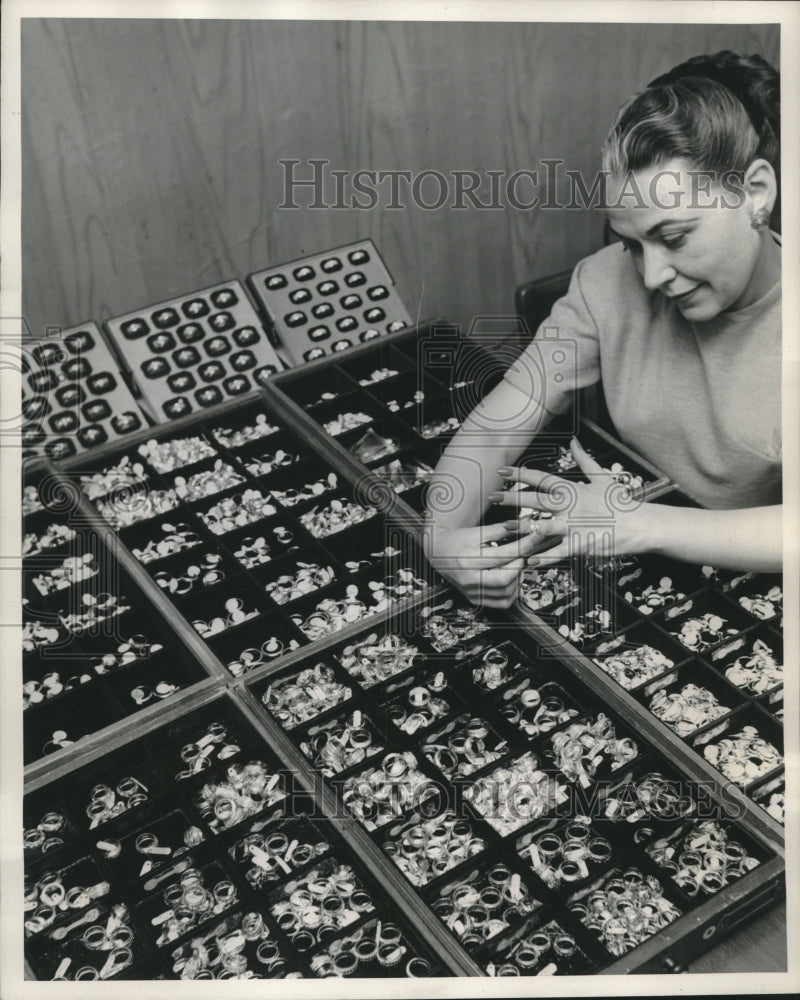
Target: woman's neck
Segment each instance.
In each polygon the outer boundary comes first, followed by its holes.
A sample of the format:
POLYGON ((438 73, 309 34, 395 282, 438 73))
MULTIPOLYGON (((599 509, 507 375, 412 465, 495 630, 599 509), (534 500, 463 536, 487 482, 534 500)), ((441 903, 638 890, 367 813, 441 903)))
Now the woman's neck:
POLYGON ((745 292, 734 308, 741 309, 746 307, 761 299, 781 278, 781 248, 774 235, 770 230, 765 230, 760 234, 761 248, 756 265, 745 292))

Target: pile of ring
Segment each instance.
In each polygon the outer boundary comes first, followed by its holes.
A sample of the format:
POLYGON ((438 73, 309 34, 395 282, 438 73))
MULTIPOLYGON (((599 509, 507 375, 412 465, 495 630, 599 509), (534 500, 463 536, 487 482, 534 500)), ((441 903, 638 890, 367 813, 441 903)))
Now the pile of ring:
POLYGON ((502 955, 503 962, 491 961, 486 965, 487 974, 494 977, 515 977, 527 975, 547 976, 569 974, 577 960, 585 965, 585 957, 577 945, 575 938, 564 930, 556 921, 551 921, 540 928, 529 931, 502 955))
POLYGON ((95 473, 79 475, 80 487, 89 500, 95 500, 121 488, 128 488, 134 483, 138 483, 147 479, 147 475, 141 462, 132 462, 130 455, 125 455, 115 464, 95 473))
POLYGON ((228 879, 222 879, 210 888, 205 885, 206 873, 194 868, 188 868, 179 875, 179 881, 169 883, 162 893, 167 909, 149 920, 152 926, 162 928, 156 943, 159 947, 183 935, 212 916, 220 914, 238 902, 238 894, 234 883, 228 879))
POLYGON ((489 623, 480 617, 476 609, 470 608, 459 608, 447 615, 432 613, 425 614, 427 609, 423 608, 420 613, 423 618, 421 631, 423 636, 429 640, 434 649, 438 652, 443 652, 480 634, 490 628, 489 623))
POLYGON ((242 764, 232 764, 227 767, 224 780, 213 781, 204 785, 194 800, 200 814, 214 833, 229 828, 269 807, 285 797, 280 773, 272 773, 268 764, 259 759, 242 764))
MULTIPOLYGON (((583 613, 570 624, 564 623, 559 626, 558 632, 575 645, 580 646, 595 639, 599 636, 611 633, 614 628, 614 624, 611 613, 600 604, 596 604, 593 609, 583 613)), ((560 614, 565 609, 561 609, 556 613, 560 614)))
POLYGON ((472 680, 475 685, 487 691, 492 691, 506 683, 522 669, 522 662, 517 660, 509 667, 509 656, 504 650, 498 647, 491 647, 483 654, 482 659, 472 670, 472 680))
POLYGON ((422 593, 429 585, 427 580, 416 575, 410 567, 400 567, 392 574, 380 581, 371 580, 367 582, 367 587, 372 593, 372 597, 377 606, 377 610, 381 610, 402 599, 422 593))
POLYGON ((281 829, 264 832, 257 829, 235 842, 227 850, 233 861, 239 864, 249 863, 244 875, 249 883, 255 890, 268 882, 276 881, 302 867, 315 858, 327 853, 329 846, 325 840, 311 840, 305 841, 295 836, 290 840, 288 834, 281 829))
POLYGON ((649 644, 643 644, 604 656, 597 656, 592 659, 601 669, 627 690, 631 690, 667 671, 674 666, 674 662, 663 653, 649 644))
POLYGON ((391 702, 387 707, 387 713, 392 722, 402 731, 411 735, 419 729, 431 725, 435 720, 444 716, 451 710, 449 702, 440 695, 448 689, 448 683, 444 671, 439 671, 426 679, 424 683, 415 684, 399 698, 391 702))
POLYGON ((264 496, 259 489, 245 489, 242 494, 236 494, 221 500, 206 511, 199 511, 199 516, 214 535, 221 535, 275 514, 277 510, 269 495, 264 496))
POLYGON ((419 652, 418 648, 397 635, 389 633, 379 638, 376 634, 371 634, 359 643, 344 648, 338 658, 341 664, 363 687, 368 688, 410 668, 419 652))
POLYGON ((305 501, 313 499, 338 488, 338 477, 333 471, 319 479, 305 484, 299 488, 288 488, 283 490, 271 489, 272 496, 284 507, 291 507, 305 501))
MULTIPOLYGON (((434 438, 446 433, 450 433, 458 430, 461 425, 459 418, 455 416, 451 416, 443 419, 435 419, 424 424, 419 427, 418 432, 422 438, 427 439, 434 438)), ((415 400, 408 405, 413 405, 415 400)))
POLYGON ((181 467, 193 464, 216 454, 215 449, 203 438, 198 436, 161 442, 151 439, 139 446, 138 451, 158 473, 167 473, 181 467))
MULTIPOLYGON (((182 834, 175 833, 169 838, 180 837, 181 843, 175 848, 160 843, 157 835, 150 831, 143 831, 136 835, 134 844, 137 854, 144 856, 145 860, 137 874, 140 879, 161 867, 169 861, 173 861, 204 842, 205 838, 203 832, 198 826, 190 825, 184 828, 182 834)), ((96 846, 108 860, 119 857, 122 852, 122 845, 119 840, 111 839, 98 840, 96 846)), ((170 877, 174 870, 170 870, 164 877, 170 877)), ((185 867, 190 863, 186 862, 185 867)))
MULTIPOLYGON (((128 922, 130 918, 125 904, 120 903, 111 908, 105 927, 100 923, 86 929, 81 940, 87 949, 109 952, 108 958, 100 968, 93 966, 83 966, 74 973, 74 981, 103 980, 110 979, 129 966, 133 961, 133 952, 129 946, 134 940, 133 931, 128 922)), ((60 964, 52 980, 68 980, 67 972, 71 963, 71 957, 66 957, 60 964)))
POLYGON ((783 595, 782 588, 776 585, 770 588, 766 594, 757 594, 739 597, 739 604, 753 615, 763 620, 770 620, 783 611, 783 595))
POLYGON ((65 832, 67 822, 64 816, 58 811, 52 810, 45 813, 36 825, 24 828, 23 841, 23 847, 25 851, 37 851, 42 855, 63 845, 64 841, 58 834, 65 832))
POLYGON ((389 753, 376 765, 346 779, 341 786, 341 800, 358 820, 369 830, 374 830, 400 816, 409 809, 422 807, 426 800, 440 792, 418 768, 414 753, 405 751, 401 753, 389 753))
POLYGON ((138 707, 142 707, 154 699, 162 700, 175 694, 181 689, 181 686, 168 681, 161 680, 156 682, 153 688, 142 685, 138 685, 131 689, 130 695, 134 702, 138 707))
POLYGON ((27 710, 31 706, 57 696, 66 691, 73 690, 83 684, 90 682, 92 678, 91 674, 86 673, 73 675, 62 682, 60 674, 56 672, 49 672, 42 677, 41 681, 31 680, 23 683, 23 710, 27 710))
POLYGON ((569 780, 576 780, 584 787, 589 787, 599 768, 609 760, 612 771, 635 759, 638 753, 638 747, 630 737, 617 738, 613 723, 604 713, 599 712, 594 722, 587 721, 572 724, 551 738, 552 753, 555 764, 569 780))
POLYGON ((729 709, 722 705, 710 691, 693 683, 688 683, 678 692, 667 693, 663 688, 653 696, 649 704, 650 711, 670 728, 679 736, 685 738, 695 731, 727 713, 729 709))
MULTIPOLYGON (((241 539, 239 547, 234 551, 234 555, 245 568, 249 569, 266 563, 271 560, 271 552, 265 538, 261 535, 255 538, 248 536, 241 539)), ((288 529, 284 529, 285 536, 290 536, 289 541, 293 540, 293 535, 288 529)), ((278 529, 274 529, 277 536, 278 529)))
POLYGON ((97 784, 91 789, 90 800, 85 810, 87 816, 90 820, 90 830, 120 815, 130 809, 135 808, 147 801, 149 797, 149 790, 137 777, 129 776, 121 779, 112 790, 110 786, 103 784, 97 784))
POLYGON ((482 872, 469 882, 458 882, 443 888, 438 896, 431 904, 431 909, 460 940, 466 949, 476 947, 519 920, 531 914, 540 904, 532 895, 518 873, 513 873, 505 863, 499 863, 482 872))
POLYGON ((752 572, 742 572, 720 569, 704 564, 701 568, 701 575, 704 580, 723 593, 728 593, 736 589, 743 583, 755 578, 756 574, 752 572))
POLYGON ((111 618, 130 610, 131 605, 123 603, 127 600, 124 596, 120 598, 107 593, 98 594, 84 593, 81 598, 81 602, 87 610, 82 613, 77 612, 66 614, 62 611, 58 612, 59 617, 65 628, 72 632, 79 632, 89 629, 98 622, 111 618))
POLYGON ((221 722, 211 722, 203 733, 197 739, 185 744, 180 748, 179 755, 186 768, 175 775, 176 780, 184 780, 240 752, 241 748, 237 742, 228 740, 227 728, 221 722))
POLYGON ((705 745, 704 754, 707 761, 720 770, 725 777, 737 784, 744 786, 765 775, 784 763, 783 756, 773 745, 760 736, 754 726, 744 726, 742 730, 716 743, 705 745))
POLYGON ((182 476, 176 476, 173 481, 176 494, 183 500, 189 502, 198 501, 233 487, 244 481, 244 477, 233 468, 230 464, 218 459, 214 462, 213 468, 195 473, 187 479, 182 476))
POLYGON ((106 653, 90 659, 90 668, 100 675, 105 674, 117 668, 125 666, 139 659, 148 659, 150 655, 160 651, 165 647, 160 643, 151 641, 143 634, 135 634, 119 644, 115 653, 106 653))
POLYGON ((289 651, 299 648, 299 641, 292 637, 285 643, 275 636, 270 636, 261 643, 260 647, 248 647, 240 652, 238 658, 227 662, 226 667, 233 676, 239 676, 248 671, 252 670, 281 655, 285 650, 289 651))
POLYGON ((97 500, 95 506, 108 524, 117 530, 131 526, 141 521, 156 517, 176 508, 179 503, 177 495, 173 489, 149 489, 143 484, 128 491, 112 494, 110 498, 97 500))
POLYGON ((194 937, 172 953, 172 971, 185 980, 274 979, 289 979, 302 978, 302 973, 292 970, 261 914, 254 910, 228 918, 203 935, 194 937))
POLYGON ((225 617, 216 616, 207 621, 199 619, 192 620, 192 625, 199 634, 204 637, 209 637, 245 622, 258 616, 258 610, 245 611, 242 598, 232 597, 225 600, 224 607, 225 617))
POLYGON ((319 978, 344 977, 353 975, 358 970, 360 976, 378 975, 382 969, 396 970, 388 974, 400 976, 400 962, 405 959, 403 974, 407 977, 427 977, 432 970, 429 962, 424 958, 413 954, 399 927, 392 923, 379 921, 365 925, 351 935, 333 941, 327 949, 312 957, 309 964, 312 972, 319 978))
MULTIPOLYGON (((36 882, 31 885, 26 879, 23 908, 25 915, 24 926, 26 938, 35 936, 49 927, 68 910, 83 910, 94 901, 108 895, 111 885, 105 880, 89 886, 74 885, 68 888, 66 884, 69 868, 56 872, 48 871, 41 874, 36 882)), ((63 926, 51 936, 55 940, 61 940, 74 928, 84 923, 89 923, 97 918, 99 909, 91 909, 80 919, 65 927, 63 926)))
POLYGON ((752 653, 741 656, 725 669, 725 676, 738 687, 743 688, 757 694, 761 694, 783 683, 783 664, 778 662, 769 646, 762 639, 754 639, 752 653))
POLYGON ((273 716, 286 728, 292 728, 324 712, 352 696, 352 689, 338 681, 332 667, 324 663, 318 663, 313 667, 304 669, 297 674, 272 682, 265 691, 261 700, 273 716))
POLYGON ((624 783, 620 789, 605 798, 604 817, 614 822, 627 822, 632 824, 648 818, 654 818, 660 820, 675 820, 687 817, 695 811, 695 804, 689 795, 685 794, 678 783, 657 772, 649 772, 636 782, 629 781, 624 783))
POLYGON ((600 888, 593 890, 582 900, 573 904, 570 909, 588 929, 595 932, 604 946, 612 955, 619 956, 636 947, 681 916, 681 910, 665 896, 660 882, 652 875, 645 875, 635 867, 620 873, 613 873, 600 888))
POLYGON ((285 574, 266 584, 265 589, 275 603, 284 604, 331 583, 335 578, 335 572, 330 565, 322 566, 318 564, 299 561, 297 565, 297 571, 294 575, 290 574, 285 574))
POLYGON ((566 789, 540 769, 538 758, 531 753, 527 753, 508 764, 480 778, 465 790, 464 796, 471 804, 501 836, 506 836, 522 826, 549 813, 554 807, 567 801, 568 794, 566 789))
POLYGON ((199 583, 201 587, 210 587, 225 579, 225 573, 218 568, 222 558, 220 554, 215 552, 206 552, 198 557, 199 561, 186 566, 180 574, 176 576, 171 572, 162 570, 154 573, 153 578, 159 587, 176 596, 183 596, 191 592, 199 583))
MULTIPOLYGON (((649 615, 658 610, 667 606, 686 601, 686 594, 678 590, 670 577, 665 576, 660 578, 657 584, 650 584, 627 590, 623 594, 625 601, 634 606, 639 613, 649 615)), ((673 613, 681 613, 691 608, 692 602, 690 601, 673 613)), ((636 572, 625 580, 629 582, 643 572, 641 566, 636 572)))
POLYGON ((647 853, 660 867, 670 872, 673 880, 690 897, 713 894, 759 865, 759 860, 749 854, 744 846, 729 837, 726 829, 713 820, 705 820, 694 825, 680 838, 661 838, 647 847, 647 853))
POLYGON ((609 468, 603 468, 603 471, 611 475, 615 482, 620 486, 624 487, 627 494, 641 490, 643 486, 644 482, 643 478, 624 469, 621 463, 615 461, 609 468))
MULTIPOLYGON (((552 472, 561 473, 574 470, 578 467, 577 462, 574 457, 570 448, 559 445, 557 456, 546 464, 545 468, 552 472)), ((589 457, 594 457, 594 452, 588 449, 584 449, 589 457)))
POLYGON ((507 703, 502 706, 500 714, 512 724, 522 731, 531 739, 550 731, 580 714, 576 708, 568 707, 562 697, 557 694, 545 694, 544 698, 539 688, 533 687, 530 679, 525 679, 519 686, 506 691, 502 700, 507 703))
POLYGON ((551 567, 545 570, 527 568, 523 573, 520 579, 520 595, 527 606, 535 612, 559 603, 567 597, 577 593, 579 588, 569 568, 551 567))
POLYGON ((32 485, 28 485, 23 488, 21 502, 21 513, 25 516, 45 509, 40 499, 37 487, 32 485))
POLYGON ((383 849, 413 885, 420 887, 437 878, 464 861, 481 853, 486 847, 486 841, 481 837, 476 835, 467 817, 457 817, 452 810, 447 809, 433 817, 413 820, 398 831, 393 828, 383 845, 383 849))
POLYGON ((360 884, 352 867, 331 858, 283 886, 278 900, 272 904, 271 911, 279 927, 299 952, 306 952, 344 927, 362 918, 363 914, 374 911, 375 907, 371 896, 360 884))
POLYGON ((433 736, 422 747, 424 753, 447 778, 464 777, 496 761, 509 750, 507 741, 498 737, 487 721, 479 717, 461 716, 447 727, 433 736))
POLYGON ((306 618, 298 614, 292 615, 291 620, 312 642, 341 630, 348 625, 376 612, 376 606, 369 607, 358 597, 359 591, 357 586, 352 584, 347 586, 344 598, 337 600, 331 597, 323 598, 306 618))
POLYGON ((32 582, 39 592, 45 596, 57 590, 65 589, 80 581, 92 578, 100 571, 94 564, 95 556, 91 553, 85 553, 80 556, 72 556, 65 558, 60 566, 54 568, 48 573, 40 574, 32 578, 32 582))
POLYGON ((560 831, 549 830, 538 835, 519 849, 520 856, 529 863, 536 874, 550 889, 557 890, 561 884, 579 881, 590 875, 590 864, 599 865, 605 864, 612 855, 612 847, 607 838, 595 834, 591 827, 591 819, 586 816, 577 816, 560 831))
MULTIPOLYGON (((95 965, 85 965, 76 969, 71 977, 76 981, 108 980, 121 972, 133 962, 133 952, 131 947, 134 941, 134 933, 130 923, 130 916, 127 906, 123 903, 117 903, 109 910, 104 923, 93 923, 84 930, 79 940, 86 950, 106 953, 107 957, 99 968, 95 965)), ((56 969, 51 981, 69 981, 69 974, 75 955, 74 950, 72 955, 65 956, 56 969)), ((98 920, 99 909, 94 909, 70 926, 83 925, 91 920, 98 920)), ((74 939, 69 943, 74 947, 78 943, 78 939, 74 939)), ((69 928, 58 928, 59 931, 68 932, 69 928)), ((63 939, 64 935, 59 934, 59 939, 63 939)))
POLYGON ((249 442, 269 435, 279 430, 278 426, 270 424, 265 414, 259 413, 256 417, 255 422, 250 425, 245 424, 241 428, 233 429, 222 427, 215 427, 212 431, 214 438, 225 447, 231 449, 238 448, 249 442))
POLYGON ((300 743, 300 749, 312 762, 314 768, 329 777, 347 769, 386 749, 378 741, 373 739, 373 729, 368 720, 364 719, 360 708, 317 731, 308 733, 306 740, 300 743))
POLYGON ((361 378, 358 382, 359 386, 366 386, 374 384, 378 382, 398 375, 400 373, 397 370, 386 367, 382 367, 374 370, 368 377, 361 378))
POLYGON ((333 437, 372 421, 372 417, 362 411, 340 413, 337 417, 323 423, 323 427, 326 432, 333 437))
POLYGON ((365 507, 342 496, 342 498, 331 500, 327 507, 321 508, 316 507, 300 515, 299 519, 301 523, 314 538, 323 538, 371 518, 377 513, 376 508, 369 506, 365 507))
POLYGON ((274 453, 266 452, 243 461, 244 466, 249 473, 255 477, 270 475, 275 469, 288 467, 300 460, 300 456, 279 448, 274 453))
POLYGON ((31 532, 25 533, 22 545, 22 556, 29 556, 37 555, 50 549, 61 545, 75 538, 77 533, 71 526, 55 523, 51 523, 41 535, 31 532))
POLYGON ((706 613, 701 617, 691 618, 682 623, 679 631, 671 633, 685 646, 694 652, 704 651, 716 645, 727 637, 737 635, 738 630, 734 628, 725 628, 725 620, 719 616, 711 613, 706 613))
POLYGON ((771 792, 767 804, 762 806, 772 818, 783 825, 785 821, 785 789, 779 791, 771 792))
POLYGON ((201 544, 200 535, 187 524, 183 523, 176 525, 162 523, 160 527, 165 534, 159 541, 149 540, 143 549, 134 546, 131 550, 133 555, 142 563, 147 563, 185 550, 201 544))
POLYGON ((425 395, 423 390, 417 389, 412 396, 400 403, 397 399, 386 400, 386 405, 391 412, 399 412, 403 409, 408 409, 424 401, 425 395))
MULTIPOLYGON (((30 652, 40 647, 56 643, 59 639, 60 634, 59 629, 48 623, 35 619, 29 619, 22 622, 22 647, 24 652, 30 652)), ((22 603, 24 608, 29 602, 23 598, 22 603)))

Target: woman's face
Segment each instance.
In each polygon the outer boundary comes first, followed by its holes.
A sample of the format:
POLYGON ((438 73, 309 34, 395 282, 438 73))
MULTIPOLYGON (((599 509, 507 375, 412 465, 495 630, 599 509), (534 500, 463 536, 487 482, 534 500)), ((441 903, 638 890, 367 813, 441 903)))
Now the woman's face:
POLYGON ((638 172, 627 179, 610 177, 608 185, 609 222, 613 231, 631 254, 646 287, 660 292, 672 300, 686 318, 693 321, 710 320, 725 310, 746 305, 761 294, 754 281, 763 245, 759 233, 751 227, 751 216, 754 206, 744 191, 712 183, 709 176, 695 171, 684 160, 672 160, 663 165, 638 172))

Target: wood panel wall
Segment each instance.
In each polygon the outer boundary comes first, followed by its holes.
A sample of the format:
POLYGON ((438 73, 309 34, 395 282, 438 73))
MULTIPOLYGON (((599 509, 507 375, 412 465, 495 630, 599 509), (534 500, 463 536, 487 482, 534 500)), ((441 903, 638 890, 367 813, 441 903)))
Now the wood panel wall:
MULTIPOLYGON (((592 173, 597 167, 597 151, 617 104, 648 80, 693 54, 725 48, 760 53, 777 65, 780 35, 777 26, 434 23, 36 19, 23 21, 23 202, 22 207, 23 309, 32 330, 105 319, 200 287, 364 237, 371 237, 380 248, 413 315, 441 314, 467 327, 475 315, 509 313, 518 282, 566 268, 601 244, 602 216, 593 211, 386 208, 387 197, 374 209, 278 209, 285 193, 281 159, 326 159, 331 169, 507 171, 536 167, 543 158, 562 158, 568 168, 592 173)), ((431 180, 420 191, 431 202, 438 190, 431 180)), ((521 183, 519 193, 527 199, 533 190, 521 183)), ((487 178, 480 199, 490 200, 487 178)))

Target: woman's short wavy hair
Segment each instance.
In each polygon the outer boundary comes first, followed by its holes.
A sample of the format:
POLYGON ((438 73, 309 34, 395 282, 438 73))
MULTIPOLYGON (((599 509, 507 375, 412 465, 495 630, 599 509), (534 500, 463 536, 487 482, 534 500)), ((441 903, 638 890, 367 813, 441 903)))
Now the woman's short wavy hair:
POLYGON ((760 56, 745 56, 725 50, 714 55, 699 56, 689 60, 657 79, 622 105, 602 147, 603 169, 617 176, 661 165, 671 159, 685 159, 696 169, 722 175, 742 175, 753 160, 762 157, 770 163, 778 175, 780 166, 780 117, 779 74, 760 56))

